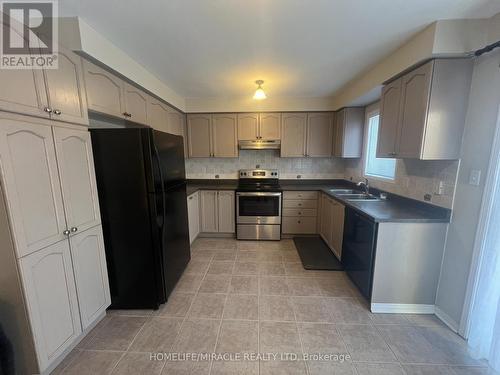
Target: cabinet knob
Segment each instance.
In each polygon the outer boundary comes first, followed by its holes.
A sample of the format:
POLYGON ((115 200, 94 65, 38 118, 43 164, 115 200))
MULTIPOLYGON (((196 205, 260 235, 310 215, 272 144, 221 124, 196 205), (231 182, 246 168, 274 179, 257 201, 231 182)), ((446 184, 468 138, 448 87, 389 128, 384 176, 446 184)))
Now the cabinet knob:
POLYGON ((76 231, 77 233, 78 229, 77 227, 73 227, 69 230, 71 230, 71 232, 75 233, 76 231))
POLYGON ((299 224, 302 222, 299 220, 296 222, 299 224))
POLYGON ((191 200, 193 199, 193 198, 192 196, 187 199, 191 200))
POLYGON ((52 114, 52 109, 49 107, 44 107, 43 111, 50 114, 51 112, 52 114))
POLYGON ((298 215, 301 215, 303 213, 299 212, 298 211, 298 215))
POLYGON ((300 204, 299 202, 298 206, 302 206, 301 202, 300 204))
POLYGON ((70 234, 70 230, 67 229, 63 231, 63 235, 68 236, 70 234))
POLYGON ((52 111, 54 112, 53 113, 56 115, 61 115, 62 112, 60 111, 62 110, 56 109, 52 111))

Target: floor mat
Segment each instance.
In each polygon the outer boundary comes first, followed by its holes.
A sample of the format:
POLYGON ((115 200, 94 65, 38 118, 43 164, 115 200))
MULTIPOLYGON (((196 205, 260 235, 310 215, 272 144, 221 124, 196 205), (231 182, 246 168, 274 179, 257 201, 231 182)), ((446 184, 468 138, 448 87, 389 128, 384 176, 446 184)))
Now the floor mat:
POLYGON ((342 265, 331 251, 323 240, 319 237, 295 237, 294 242, 304 268, 308 270, 329 270, 342 271, 343 269, 342 265))

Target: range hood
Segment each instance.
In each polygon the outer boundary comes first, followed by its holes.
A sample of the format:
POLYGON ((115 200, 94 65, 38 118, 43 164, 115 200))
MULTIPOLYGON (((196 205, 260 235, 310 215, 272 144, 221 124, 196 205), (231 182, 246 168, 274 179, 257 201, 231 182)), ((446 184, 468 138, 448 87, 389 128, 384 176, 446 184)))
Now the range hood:
POLYGON ((239 148, 243 150, 259 150, 280 149, 281 144, 280 140, 240 140, 239 143, 239 148))

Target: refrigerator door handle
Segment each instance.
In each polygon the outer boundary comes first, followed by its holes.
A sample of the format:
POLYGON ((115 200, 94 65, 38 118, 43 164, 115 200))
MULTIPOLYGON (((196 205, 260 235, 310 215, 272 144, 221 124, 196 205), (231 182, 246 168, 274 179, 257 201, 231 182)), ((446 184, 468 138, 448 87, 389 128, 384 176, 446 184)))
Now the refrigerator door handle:
MULTIPOLYGON (((153 153, 154 157, 156 160, 155 166, 158 170, 159 176, 160 177, 161 191, 159 192, 155 190, 155 204, 159 203, 157 199, 158 193, 161 193, 161 223, 162 224, 158 223, 160 225, 161 229, 162 239, 163 237, 163 231, 165 219, 165 189, 163 176, 161 168, 161 163, 157 149, 153 142, 152 146, 154 151, 153 153)), ((158 206, 157 205, 157 210, 158 210, 158 206)))

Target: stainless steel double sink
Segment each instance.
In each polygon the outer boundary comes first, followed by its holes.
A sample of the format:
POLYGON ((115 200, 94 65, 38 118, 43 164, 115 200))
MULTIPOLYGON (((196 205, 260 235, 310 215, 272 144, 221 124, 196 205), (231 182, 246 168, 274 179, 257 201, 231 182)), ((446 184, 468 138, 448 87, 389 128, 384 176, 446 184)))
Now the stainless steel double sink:
POLYGON ((369 194, 363 193, 357 190, 351 189, 342 189, 338 188, 340 189, 330 189, 330 192, 335 195, 338 196, 343 199, 350 201, 380 201, 381 199, 371 194, 369 194))

